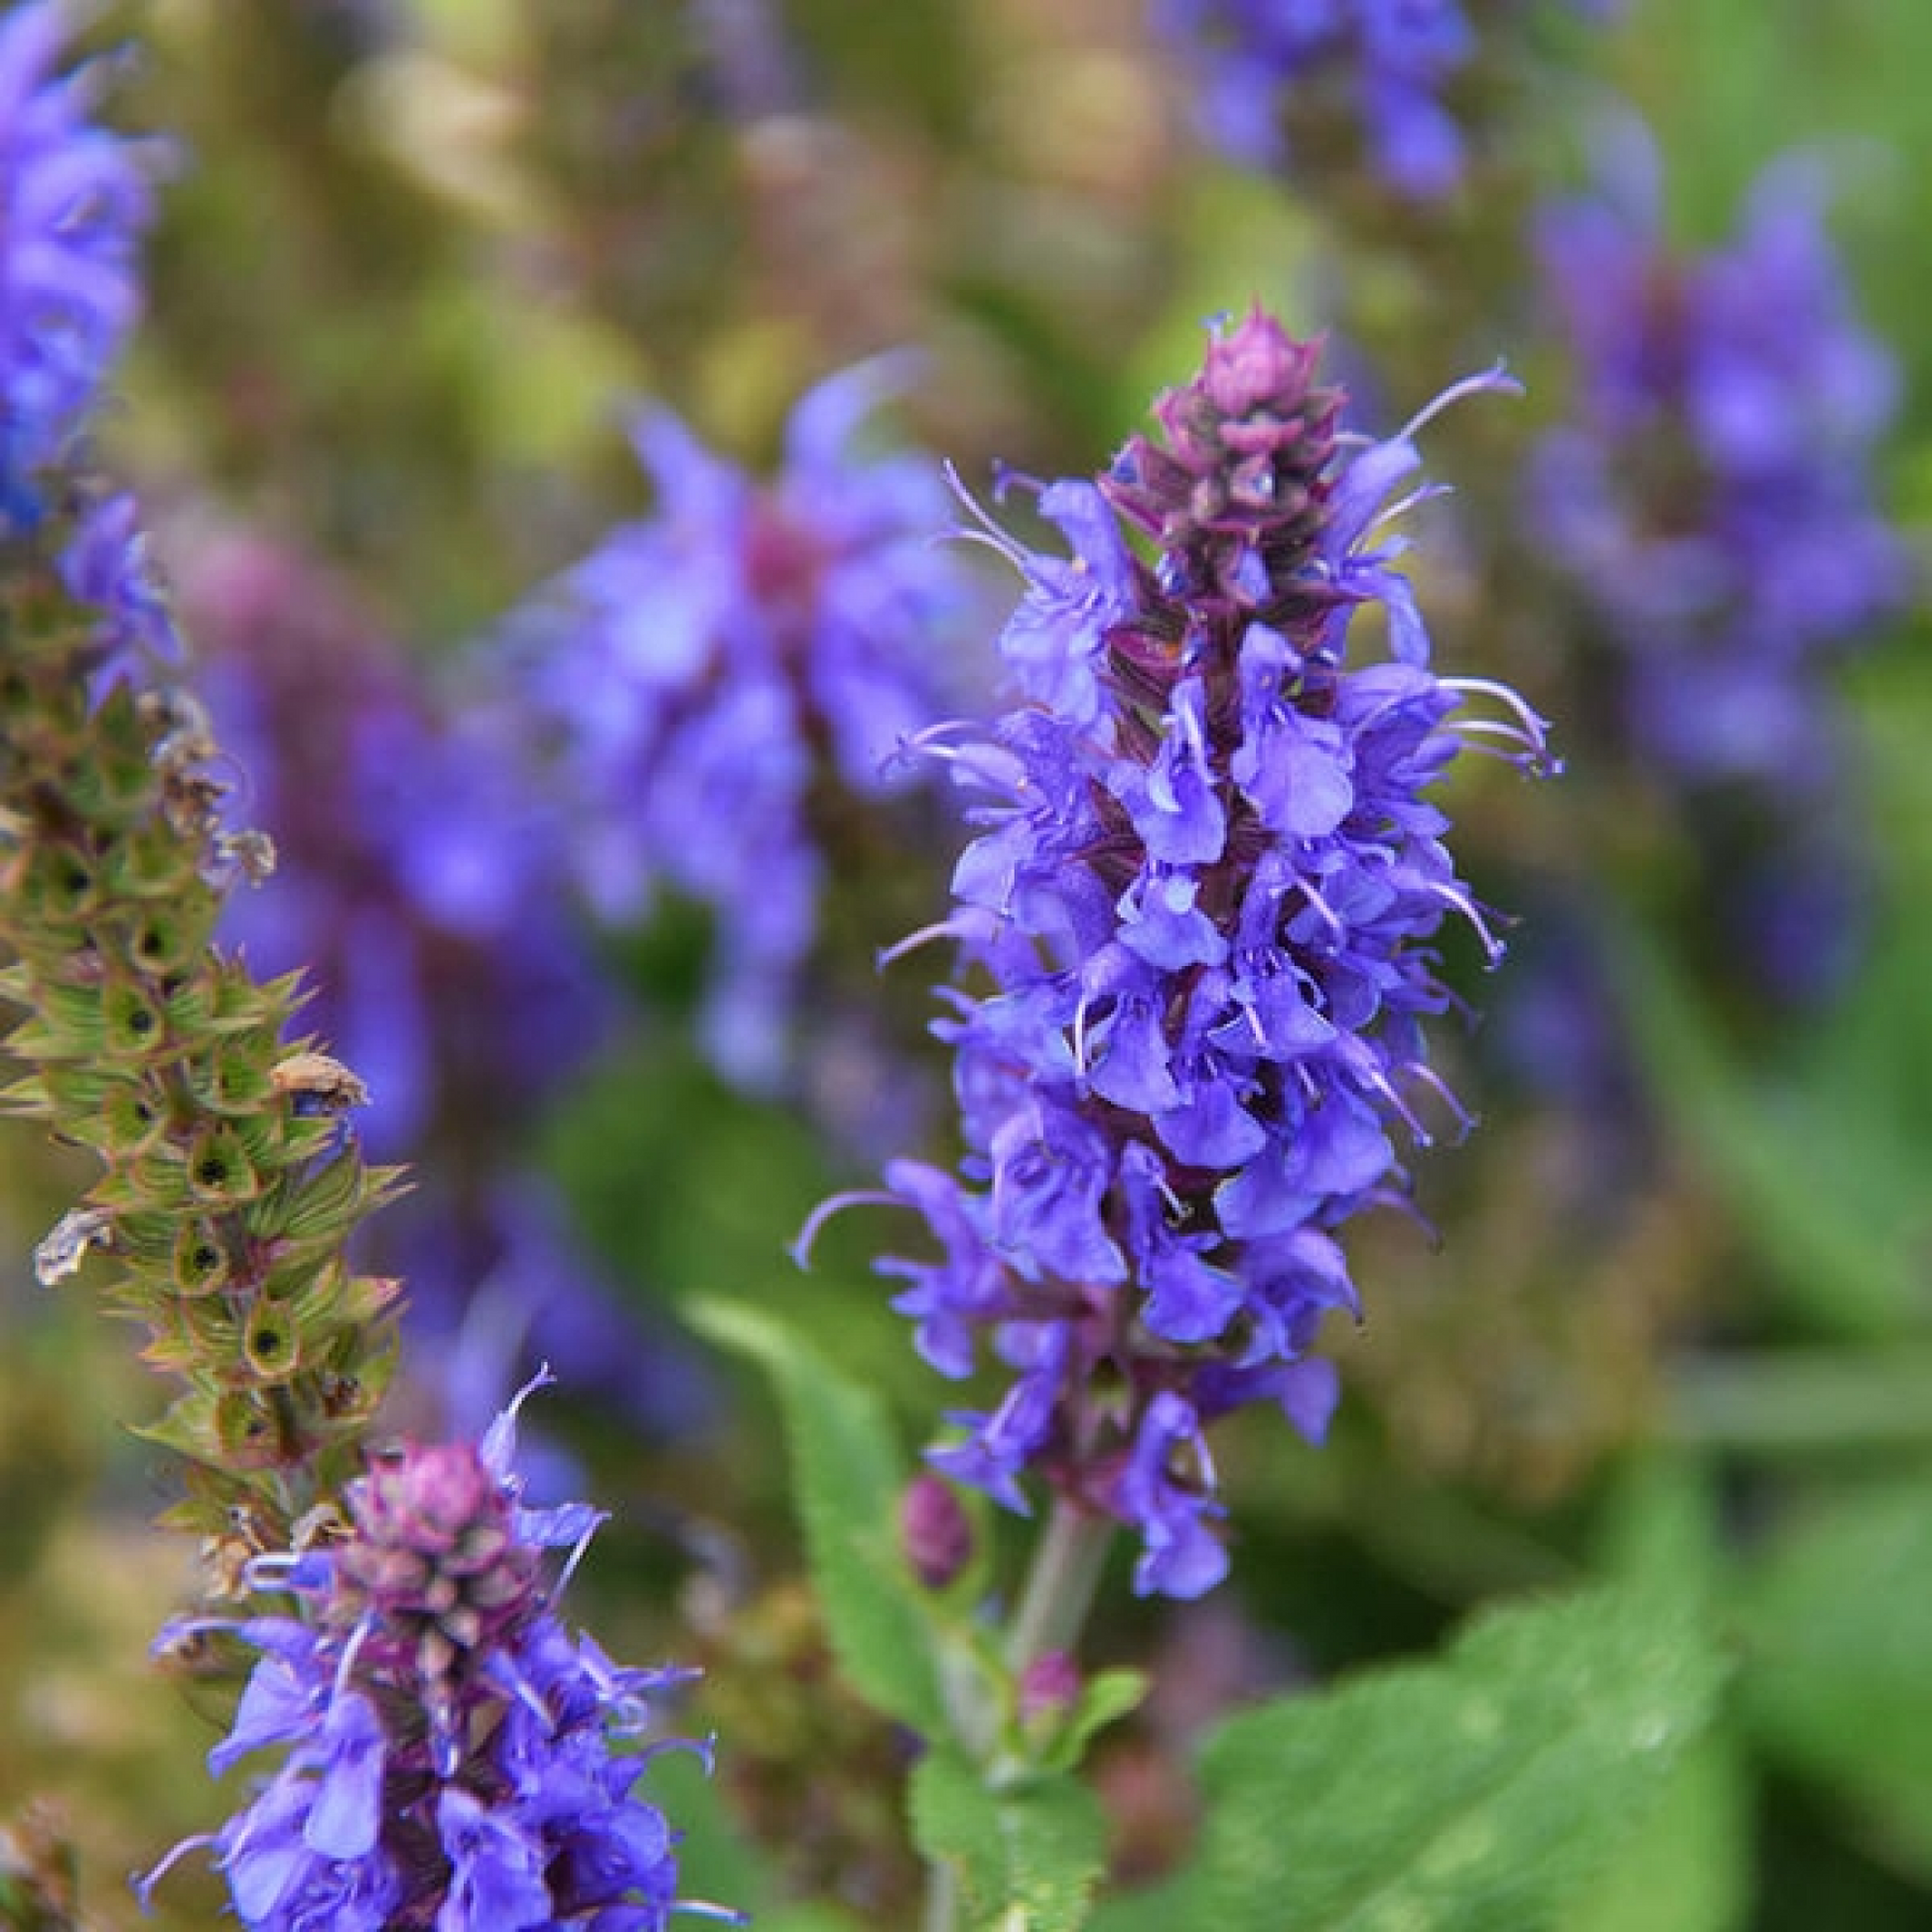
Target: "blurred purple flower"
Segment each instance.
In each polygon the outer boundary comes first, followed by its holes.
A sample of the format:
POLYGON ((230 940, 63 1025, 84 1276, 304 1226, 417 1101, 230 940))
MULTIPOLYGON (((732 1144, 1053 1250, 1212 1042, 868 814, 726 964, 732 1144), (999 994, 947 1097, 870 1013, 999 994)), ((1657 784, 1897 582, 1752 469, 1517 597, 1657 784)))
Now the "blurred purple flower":
POLYGON ((665 409, 638 417, 635 444, 659 490, 655 514, 618 529, 509 626, 518 686, 550 739, 573 807, 575 869, 596 907, 613 921, 638 918, 661 888, 698 901, 715 919, 715 956, 702 1024, 707 1051, 731 1079, 768 1089, 790 1069, 797 978, 814 943, 826 864, 820 819, 827 786, 871 798, 909 781, 900 748, 942 713, 952 682, 946 652, 972 606, 969 575, 934 536, 944 525, 947 501, 938 469, 921 456, 855 451, 860 425, 899 378, 898 358, 881 358, 835 376, 809 392, 791 416, 780 473, 766 485, 707 450, 665 409))
POLYGON ((56 69, 76 21, 52 0, 35 0, 0 17, 0 539, 31 539, 52 512, 60 515, 58 568, 69 595, 94 612, 95 694, 132 660, 153 652, 179 656, 181 643, 153 571, 137 506, 130 495, 104 490, 78 461, 83 436, 140 309, 139 245, 153 214, 153 179, 161 147, 118 135, 91 120, 105 64, 95 61, 64 73, 56 69))
POLYGON ((33 521, 33 471, 58 460, 98 399, 108 368, 118 355, 141 308, 138 244, 152 214, 151 179, 139 145, 92 122, 99 69, 90 64, 65 75, 54 70, 75 22, 56 0, 30 0, 0 20, 0 521, 33 521))
POLYGON ((559 1620, 555 1599, 602 1518, 584 1505, 530 1509, 510 1468, 517 1399, 480 1440, 386 1450, 344 1492, 350 1526, 345 1539, 302 1554, 256 1560, 250 1581, 295 1602, 296 1612, 174 1627, 225 1630, 259 1654, 228 1734, 208 1755, 215 1774, 262 1750, 283 1750, 281 1764, 218 1834, 187 1841, 140 1882, 143 1897, 185 1852, 207 1847, 226 1878, 237 1918, 253 1932, 303 1932, 327 1924, 375 1932, 503 1932, 562 1925, 661 1932, 674 1912, 741 1923, 731 1911, 676 1900, 675 1832, 633 1788, 664 1743, 641 1744, 653 1725, 652 1701, 692 1673, 621 1668, 559 1620), (570 1552, 554 1578, 546 1556, 570 1552))
POLYGON ((265 885, 229 899, 222 932, 263 975, 300 970, 318 987, 305 1016, 369 1084, 366 1137, 377 1156, 418 1163, 417 1183, 376 1229, 386 1267, 411 1279, 408 1321, 421 1388, 438 1396, 447 1428, 478 1426, 537 1359, 551 1359, 579 1390, 618 1402, 653 1433, 682 1433, 708 1401, 705 1381, 680 1343, 650 1337, 643 1314, 624 1306, 572 1236, 563 1209, 527 1169, 531 1126, 616 1021, 619 1001, 593 961, 564 889, 563 824, 499 713, 481 707, 454 712, 330 575, 286 549, 251 536, 225 535, 182 544, 181 597, 205 656, 201 681, 219 737, 246 777, 251 815, 274 832, 279 862, 265 885))
POLYGON ((266 886, 231 902, 226 933, 264 974, 304 968, 320 987, 309 1014, 369 1083, 368 1141, 392 1159, 442 1128, 498 1136, 505 1121, 528 1117, 595 1045, 616 1011, 572 922, 560 882, 564 825, 499 717, 485 709, 445 704, 335 579, 287 549, 254 537, 228 535, 182 547, 180 602, 207 660, 203 684, 220 738, 247 776, 250 810, 276 837, 278 868, 266 886))
POLYGON ((1663 234, 1655 157, 1634 133, 1611 157, 1598 192, 1547 209, 1540 243, 1553 307, 1577 362, 1575 418, 1547 439, 1531 479, 1531 503, 1557 557, 1583 589, 1620 649, 1624 727, 1638 752, 1685 781, 1743 780, 1770 788, 1814 786, 1833 771, 1833 721, 1818 678, 1822 659, 1896 613, 1908 589, 1904 546, 1872 501, 1869 472, 1875 445, 1892 415, 1896 383, 1891 359, 1861 324, 1822 223, 1818 176, 1792 159, 1772 167, 1752 195, 1736 241, 1702 255, 1673 252, 1663 234))
MULTIPOLYGON (((1336 1389, 1330 1366, 1305 1358, 1325 1312, 1355 1304, 1342 1254, 1325 1231, 1401 1187, 1390 1124, 1427 1143, 1426 1111, 1465 1119, 1427 1062, 1421 1021, 1449 1005, 1428 941, 1449 914, 1468 920, 1492 959, 1501 953, 1441 842, 1448 820, 1425 796, 1466 743, 1535 771, 1549 766, 1541 723, 1502 686, 1439 676, 1387 521, 1416 500, 1414 428, 1379 444, 1339 431, 1340 394, 1314 384, 1315 351, 1258 312, 1212 339, 1201 377, 1156 404, 1162 440, 1136 437, 1097 482, 1055 482, 1037 496, 1073 555, 1036 556, 988 519, 975 534, 1012 558, 1029 587, 1001 641, 1022 699, 981 743, 948 731, 929 746, 982 800, 954 879, 956 914, 934 932, 961 940, 965 972, 936 1031, 951 1043, 968 1152, 956 1176, 903 1162, 887 1170, 889 1195, 922 1213, 944 1259, 881 1264, 909 1283, 896 1305, 919 1321, 919 1348, 945 1374, 967 1374, 984 1334, 1019 1378, 994 1412, 952 1415, 964 1438, 933 1452, 935 1466, 1022 1508, 1029 1470, 1141 1530, 1141 1588, 1194 1595, 1224 1573, 1202 1425, 1236 1405, 1272 1401, 1311 1439, 1324 1431, 1336 1389), (1389 660, 1351 664, 1351 621, 1370 604, 1386 618, 1389 660)), ((1492 374, 1449 393, 1509 386, 1492 374)))
MULTIPOLYGON (((1465 139, 1443 95, 1477 52, 1477 37, 1459 0, 1154 0, 1155 25, 1196 72, 1196 118, 1209 142, 1243 165, 1268 169, 1291 159, 1283 127, 1289 104, 1315 96, 1340 95, 1364 127, 1376 171, 1391 188, 1414 200, 1435 200, 1454 190, 1463 178, 1465 139)), ((1575 10, 1596 15, 1607 11, 1605 0, 1567 0, 1575 10)))
POLYGON ((1831 694, 1830 665, 1899 614, 1911 593, 1908 551, 1873 496, 1872 463, 1896 402, 1893 360, 1861 323, 1822 219, 1823 182, 1816 167, 1789 157, 1760 178, 1732 242, 1704 253, 1675 250, 1664 236, 1656 156, 1640 126, 1626 123, 1606 146, 1597 190, 1545 210, 1540 239, 1550 302, 1576 363, 1572 418, 1546 437, 1531 468, 1528 511, 1546 551, 1580 593, 1596 644, 1594 672, 1609 712, 1594 737, 1647 775, 1677 812, 1698 869, 1699 917, 1714 926, 1732 971, 1782 1004, 1823 997, 1857 955, 1866 848, 1844 782, 1848 719, 1831 694))

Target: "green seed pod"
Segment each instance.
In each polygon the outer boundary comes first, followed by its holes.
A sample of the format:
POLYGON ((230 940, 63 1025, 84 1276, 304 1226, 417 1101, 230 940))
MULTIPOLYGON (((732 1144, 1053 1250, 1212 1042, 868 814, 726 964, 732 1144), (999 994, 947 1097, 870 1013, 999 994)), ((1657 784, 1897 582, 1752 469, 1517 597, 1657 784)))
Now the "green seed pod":
POLYGON ((230 1206, 254 1199, 262 1186, 233 1123, 207 1122, 196 1132, 187 1149, 186 1175, 188 1189, 195 1199, 211 1205, 230 1206))
POLYGON ((261 1118, 274 1091, 268 1071, 251 1041, 220 1047, 190 1071, 189 1077, 197 1103, 210 1111, 225 1117, 261 1118))
POLYGON ((223 1311, 220 1296, 197 1302, 171 1299, 157 1307, 152 1283, 129 1279, 125 1305, 139 1308, 150 1321, 150 1335, 140 1354, 148 1365, 195 1382, 232 1386, 251 1385, 255 1377, 244 1368, 236 1372, 240 1357, 240 1325, 223 1311))
POLYGON ((169 1050, 169 1035, 163 1010, 140 985, 124 982, 107 986, 101 996, 103 1050, 110 1063, 153 1059, 169 1050))
POLYGON ((69 842, 49 840, 38 844, 27 853, 16 890, 20 924, 44 933, 56 928, 79 927, 99 906, 101 899, 94 862, 69 842))
POLYGON ((204 1220, 192 1220, 182 1224, 174 1246, 172 1261, 173 1280, 181 1295, 190 1299, 197 1299, 220 1289, 229 1278, 230 1266, 228 1252, 214 1224, 204 1220))
POLYGON ((301 1338, 290 1308, 279 1302, 262 1296, 250 1313, 242 1333, 243 1354, 260 1382, 267 1384, 286 1382, 293 1376, 301 1364, 301 1338))
POLYGON ((202 875, 200 858, 164 822, 150 821, 137 827, 117 843, 104 869, 103 886, 116 903, 149 902, 183 903, 191 900, 198 890, 207 891, 202 875))
POLYGON ((120 1080, 104 1093, 97 1107, 101 1153, 113 1163, 139 1161, 155 1149, 172 1124, 166 1100, 148 1080, 120 1080))
POLYGON ((300 977, 292 975, 258 986, 238 961, 212 956, 213 978, 208 1028, 216 1035, 230 1035, 259 1029, 266 1043, 274 1043, 292 1017, 300 997, 300 977))
POLYGON ((196 1040, 207 1036, 212 1012, 212 991, 202 974, 198 973, 173 979, 166 988, 166 1014, 174 1036, 187 1040, 196 1040))
POLYGON ((273 1468, 289 1460, 284 1428, 270 1391, 230 1391, 215 1399, 211 1424, 221 1459, 224 1464, 247 1471, 273 1468))
POLYGON ((212 899, 205 906, 188 901, 176 904, 149 903, 128 907, 103 924, 106 935, 119 955, 131 961, 144 976, 163 981, 178 977, 203 958, 211 921, 212 899))

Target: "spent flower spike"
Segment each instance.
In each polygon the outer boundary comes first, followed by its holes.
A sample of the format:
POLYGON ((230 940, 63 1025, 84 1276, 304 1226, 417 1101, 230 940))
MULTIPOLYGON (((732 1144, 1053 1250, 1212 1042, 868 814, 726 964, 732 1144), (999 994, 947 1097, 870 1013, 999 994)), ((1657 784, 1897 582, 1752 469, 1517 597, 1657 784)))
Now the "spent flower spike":
MULTIPOLYGON (((1102 477, 1038 486, 1038 507, 1068 541, 1068 557, 1037 556, 981 514, 971 534, 1006 551, 1028 584, 1001 643, 1020 699, 981 748, 937 747, 961 783, 980 795, 943 934, 961 942, 962 972, 935 1032, 952 1044, 967 1153, 956 1174, 908 1161, 887 1169, 887 1196, 920 1212, 941 1248, 938 1260, 887 1259, 926 1358, 949 1377, 970 1373, 986 1338, 1017 1379, 991 1413, 961 1411, 934 1466, 1024 1510, 1026 1474, 1141 1532, 1140 1589, 1192 1597, 1226 1572, 1204 1425, 1236 1406, 1271 1401, 1311 1440, 1322 1435, 1336 1394, 1333 1366, 1311 1353, 1322 1316, 1357 1301, 1334 1229, 1362 1207, 1402 1191, 1391 1124, 1426 1144, 1432 1112, 1466 1120, 1427 1061, 1422 1022, 1451 1005, 1429 943, 1447 916, 1468 920, 1492 960, 1501 951, 1442 843, 1449 821, 1428 794, 1462 749, 1484 751, 1538 773, 1553 768, 1540 719, 1500 685, 1438 676, 1390 520, 1428 492, 1394 498, 1419 466, 1414 425, 1379 443, 1340 430, 1341 395, 1315 382, 1317 352, 1258 310, 1212 337, 1200 377, 1156 403, 1159 437, 1135 437, 1102 477), (1388 658, 1352 661, 1353 620, 1371 604, 1387 619, 1388 658)), ((1444 397, 1515 386, 1494 371, 1444 397)))
POLYGON ((597 1044, 617 1003, 599 978, 561 887, 566 834, 506 721, 426 674, 332 573, 291 547, 244 531, 217 531, 181 544, 177 596, 201 657, 200 684, 217 735, 247 777, 252 808, 276 829, 278 869, 262 890, 226 906, 221 934, 264 973, 304 970, 318 982, 311 1015, 365 1077, 374 1100, 362 1129, 370 1147, 385 1156, 421 1149, 458 1114, 472 1137, 536 1109, 597 1044))

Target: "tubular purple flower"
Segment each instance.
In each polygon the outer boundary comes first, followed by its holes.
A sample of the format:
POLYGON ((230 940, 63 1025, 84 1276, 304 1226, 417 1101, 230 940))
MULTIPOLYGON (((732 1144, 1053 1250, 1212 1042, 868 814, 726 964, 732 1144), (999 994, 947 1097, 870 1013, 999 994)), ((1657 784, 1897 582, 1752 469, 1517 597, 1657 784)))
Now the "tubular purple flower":
MULTIPOLYGON (((1413 426, 1381 444, 1342 434, 1339 394, 1314 382, 1316 352, 1258 311, 1212 338, 1200 378, 1156 404, 1160 438, 1135 437, 1095 483, 1046 485, 1038 501, 1073 549, 1069 559, 1035 559, 983 520, 975 532, 1019 561, 1027 589, 1000 642, 1023 702, 994 724, 990 750, 940 747, 954 777, 980 799, 967 814, 976 834, 954 877, 962 971, 936 1032, 951 1043, 967 1153, 955 1177, 903 1163, 886 1173, 889 1193, 925 1217, 945 1259, 881 1263, 911 1284, 896 1304, 918 1321, 921 1352, 947 1375, 967 1373, 984 1339, 1019 1378, 992 1413, 960 1412, 934 1465, 1022 1508, 1029 1473, 1142 1533, 1141 1589, 1196 1595, 1225 1573, 1203 1424, 1246 1401, 1272 1401, 1311 1440, 1322 1435, 1336 1394, 1332 1367, 1309 1357, 1323 1315, 1356 1300, 1332 1227, 1403 1188, 1391 1129, 1422 1139, 1421 1102, 1448 1092, 1427 1062, 1422 1021, 1449 1006, 1428 942, 1451 913, 1472 923, 1491 958, 1500 950, 1442 842, 1447 819, 1425 795, 1470 741, 1537 773, 1553 768, 1539 719, 1501 686, 1440 678, 1387 522, 1428 492, 1390 500, 1418 465, 1413 426), (1353 619, 1372 604, 1387 618, 1388 661, 1351 661, 1353 619), (1503 717, 1460 719, 1472 699, 1503 717)), ((1514 386, 1494 371, 1446 397, 1514 386)))

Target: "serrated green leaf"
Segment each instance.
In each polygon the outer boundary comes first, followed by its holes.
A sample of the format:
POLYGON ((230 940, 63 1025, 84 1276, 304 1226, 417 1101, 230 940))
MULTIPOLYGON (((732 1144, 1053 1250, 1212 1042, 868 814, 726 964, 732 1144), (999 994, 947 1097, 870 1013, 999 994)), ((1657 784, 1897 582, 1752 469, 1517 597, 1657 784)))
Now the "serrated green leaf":
POLYGON ((959 1882, 970 1932, 1073 1932, 1088 1922, 1092 1897, 1105 1863, 1105 1824, 1097 1798, 1071 1777, 1040 1778, 1011 1791, 989 1792, 976 1768, 959 1752, 943 1747, 929 1752, 915 1768, 911 1783, 911 1813, 915 1841, 928 1861, 951 1866, 959 1882))
POLYGON ((1201 1764, 1205 1822, 1196 1863, 1175 1881, 1099 1914, 1096 1932, 1151 1932, 1176 1925, 1313 1932, 1524 1932, 1550 1925, 1640 1814, 1643 1802, 1709 1721, 1724 1671, 1701 1622, 1680 1594, 1616 1587, 1499 1612, 1473 1625, 1441 1660, 1372 1671, 1320 1695, 1282 1701, 1230 1719, 1206 1745, 1201 1764))
POLYGON ((760 1311, 734 1304, 701 1301, 687 1311, 700 1334, 758 1362, 772 1379, 783 1413, 807 1554, 835 1653, 854 1688, 884 1713, 936 1739, 947 1728, 925 1604, 898 1552, 897 1508, 908 1475, 882 1408, 868 1391, 848 1381, 796 1334, 760 1311))
POLYGON ((1828 1509, 1786 1531, 1744 1581, 1740 1596, 1745 1649, 1737 1702, 1747 1726, 1770 1752, 1862 1818, 1863 1840, 1922 1880, 1932 1880, 1932 1484, 1922 1477, 1834 1498, 1828 1509))

